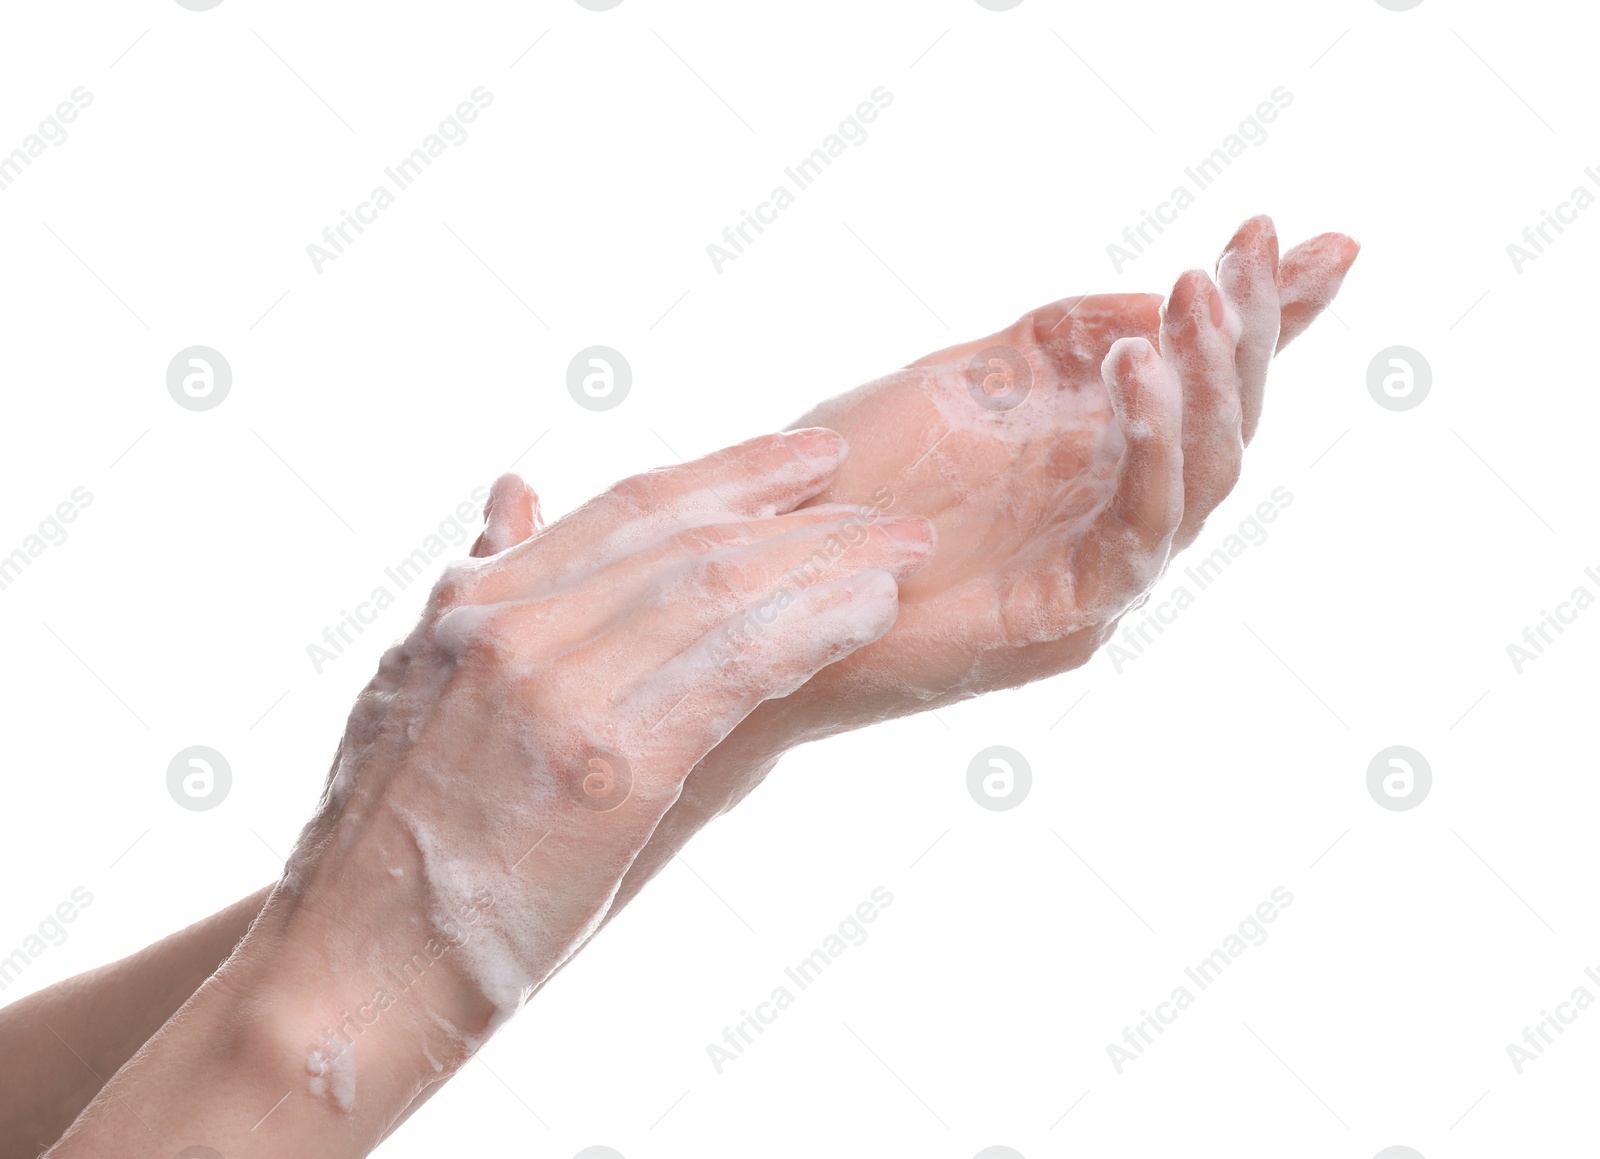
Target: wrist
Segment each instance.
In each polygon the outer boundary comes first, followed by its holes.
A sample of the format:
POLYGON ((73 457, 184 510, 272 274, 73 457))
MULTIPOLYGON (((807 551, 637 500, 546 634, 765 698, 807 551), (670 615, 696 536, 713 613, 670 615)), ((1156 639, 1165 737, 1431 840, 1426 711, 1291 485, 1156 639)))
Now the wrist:
MULTIPOLYGON (((347 1118, 355 1114, 380 1121, 402 1109, 418 1089, 448 1066, 453 1069, 466 1059, 464 1050, 429 1023, 415 994, 409 1004, 360 959, 309 955, 298 938, 266 937, 279 920, 264 913, 263 922, 214 980, 242 1051, 267 1062, 273 1075, 283 1080, 285 1088, 347 1118)), ((435 1001, 444 996, 440 978, 430 978, 435 1001)))
POLYGON ((468 948, 495 899, 485 893, 460 912, 439 913, 417 876, 394 879, 384 872, 382 886, 370 891, 334 891, 325 879, 320 886, 286 881, 275 893, 225 972, 245 1000, 260 994, 261 1031, 272 1049, 293 1058, 301 1070, 305 1088, 345 1110, 353 1075, 358 1074, 363 1103, 374 1090, 404 1106, 418 1089, 454 1072, 470 1058, 503 1016, 470 967, 468 948), (333 896, 357 899, 333 908, 333 896))

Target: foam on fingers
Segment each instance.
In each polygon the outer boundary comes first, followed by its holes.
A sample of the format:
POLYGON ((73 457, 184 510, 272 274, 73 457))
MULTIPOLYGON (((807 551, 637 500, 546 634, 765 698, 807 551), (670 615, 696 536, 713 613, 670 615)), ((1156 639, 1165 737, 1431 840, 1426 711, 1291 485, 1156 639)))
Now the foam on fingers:
POLYGON ((1281 324, 1277 347, 1279 351, 1306 329, 1332 302, 1360 251, 1359 243, 1344 234, 1331 232, 1319 235, 1296 246, 1283 255, 1278 275, 1281 324))
POLYGON ((903 580, 926 566, 935 546, 931 523, 916 517, 871 521, 856 514, 844 520, 803 525, 786 534, 706 554, 667 575, 650 599, 636 612, 620 620, 613 632, 595 646, 597 661, 611 656, 617 664, 656 659, 664 662, 701 633, 756 601, 777 606, 805 588, 865 569, 882 569, 903 580))
POLYGON ((671 723, 673 734, 690 738, 693 764, 762 702, 794 692, 819 670, 883 636, 893 625, 898 613, 898 583, 887 570, 872 569, 784 594, 780 599, 752 604, 702 637, 659 670, 629 698, 644 719, 671 723))
POLYGON ((507 472, 494 482, 484 510, 485 528, 473 546, 470 556, 480 558, 495 555, 529 539, 543 525, 537 495, 520 476, 507 472))
POLYGON ((1119 532, 1128 534, 1147 550, 1160 547, 1171 535, 1182 506, 1182 393, 1178 378, 1146 339, 1125 337, 1114 343, 1102 366, 1102 373, 1125 444, 1116 490, 1103 516, 1119 532))
MULTIPOLYGON (((473 644, 494 644, 499 655, 512 658, 531 648, 540 655, 553 648, 575 647, 619 626, 622 632, 607 645, 619 662, 637 660, 661 645, 661 659, 673 655, 672 632, 697 634, 717 616, 728 614, 758 592, 733 588, 736 577, 769 592, 783 580, 783 568, 791 566, 817 579, 820 567, 844 558, 873 534, 858 508, 843 504, 823 504, 778 516, 687 529, 581 577, 583 600, 569 599, 572 583, 533 599, 505 576, 469 575, 454 606, 443 613, 434 628, 434 641, 456 655, 465 654, 473 644), (777 558, 790 561, 762 572, 737 561, 784 550, 777 558), (707 601, 703 621, 682 629, 675 622, 707 601), (714 578, 719 590, 704 591, 698 576, 714 578), (810 537, 789 538, 808 528, 810 537), (640 640, 652 643, 641 651, 640 640)), ((916 519, 911 543, 896 546, 887 564, 908 574, 931 552, 931 527, 916 519)), ((849 558, 863 560, 858 550, 849 558)))
POLYGON ((1163 313, 1160 341, 1162 357, 1173 369, 1181 384, 1183 397, 1182 436, 1184 491, 1184 515, 1178 538, 1180 544, 1193 536, 1206 516, 1231 489, 1238 476, 1243 450, 1235 351, 1242 323, 1204 271, 1192 270, 1180 276, 1163 313))
POLYGON ((832 481, 849 450, 843 437, 823 427, 761 436, 692 461, 632 476, 576 509, 540 533, 538 551, 530 541, 517 545, 472 580, 475 600, 508 600, 558 581, 586 575, 686 529, 715 523, 766 518, 790 512, 822 491, 832 481))
POLYGON ((789 512, 822 491, 833 478, 849 451, 843 436, 824 428, 807 428, 802 430, 762 436, 691 461, 627 478, 570 517, 595 546, 579 566, 611 558, 683 528, 720 520, 764 518, 789 512))
POLYGON ((1241 225, 1222 253, 1217 265, 1217 283, 1243 325, 1236 349, 1244 442, 1249 443, 1259 422, 1268 366, 1278 340, 1280 312, 1277 280, 1279 260, 1277 234, 1270 218, 1260 214, 1241 225))
POLYGON ((1177 376, 1145 338, 1123 338, 1114 343, 1102 365, 1102 374, 1124 441, 1114 493, 1082 532, 1067 526, 1058 533, 1058 554, 1041 554, 1018 565, 1017 572, 1001 584, 1001 619, 1007 639, 1013 644, 1042 642, 1115 617, 1143 593, 1165 565, 1183 509, 1182 396, 1177 376))
POLYGON ((622 499, 621 507, 637 506, 633 521, 653 522, 664 512, 681 519, 769 517, 792 510, 822 490, 848 455, 848 444, 842 435, 825 427, 811 427, 757 437, 691 461, 625 480, 611 491, 622 499))

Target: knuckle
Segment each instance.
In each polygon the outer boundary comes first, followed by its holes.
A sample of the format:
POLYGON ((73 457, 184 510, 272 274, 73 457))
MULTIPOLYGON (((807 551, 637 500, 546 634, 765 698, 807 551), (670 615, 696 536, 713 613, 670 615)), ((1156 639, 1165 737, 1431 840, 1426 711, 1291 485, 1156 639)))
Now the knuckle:
POLYGON ((509 652, 498 636, 484 633, 474 635, 470 638, 462 640, 453 651, 463 665, 485 668, 499 668, 504 666, 509 657, 509 652))
POLYGON ((714 599, 729 598, 745 594, 754 576, 750 568, 725 552, 717 552, 702 557, 691 570, 691 582, 695 590, 714 599))
POLYGON ((610 492, 613 500, 625 514, 634 517, 657 514, 663 506, 671 501, 674 493, 667 471, 651 471, 627 478, 614 485, 610 492))
POLYGON ((489 607, 459 606, 446 610, 434 626, 433 642, 436 649, 462 667, 499 668, 506 666, 512 654, 515 629, 510 607, 505 606, 489 607))
POLYGON ((445 567, 431 589, 427 604, 428 609, 436 616, 470 603, 476 582, 477 571, 469 564, 462 562, 453 562, 445 567))
POLYGON ((377 671, 368 688, 391 691, 399 686, 409 665, 412 655, 408 644, 400 643, 391 646, 380 658, 377 671))

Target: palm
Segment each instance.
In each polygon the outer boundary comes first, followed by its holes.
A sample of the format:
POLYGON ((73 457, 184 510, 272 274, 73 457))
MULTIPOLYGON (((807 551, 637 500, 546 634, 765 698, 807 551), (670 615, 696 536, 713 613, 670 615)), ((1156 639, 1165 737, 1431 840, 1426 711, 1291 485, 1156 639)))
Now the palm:
POLYGON ((958 691, 971 695, 1000 683, 1017 683, 1086 660, 1096 644, 1079 628, 1054 641, 1004 639, 1008 631, 997 597, 1002 588, 1061 565, 1061 553, 1084 533, 1114 493, 1123 442, 1100 367, 1113 342, 1128 335, 1156 340, 1162 298, 1154 295, 1100 295, 1066 300, 1032 312, 999 334, 944 350, 814 409, 799 424, 831 426, 851 440, 852 454, 838 478, 816 502, 842 502, 926 516, 937 528, 938 549, 932 565, 902 586, 902 618, 895 630, 856 659, 823 671, 812 684, 863 707, 855 695, 867 669, 886 669, 915 687, 917 709, 958 691), (1007 664, 996 666, 990 652, 1009 643, 1007 664))
POLYGON ((852 455, 828 492, 817 500, 882 506, 934 520, 939 546, 933 565, 902 587, 902 618, 883 640, 823 672, 786 703, 766 706, 771 721, 794 729, 800 720, 827 720, 826 729, 797 728, 801 735, 838 730, 1050 675, 1086 663, 1126 609, 1140 600, 1174 551, 1187 545, 1237 477, 1237 457, 1219 456, 1200 437, 1231 429, 1240 447, 1254 433, 1266 356, 1302 331, 1331 298, 1357 250, 1347 237, 1326 234, 1272 262, 1276 293, 1269 333, 1256 333, 1258 368, 1247 365, 1251 326, 1264 331, 1268 320, 1244 318, 1238 361, 1238 412, 1184 435, 1184 503, 1174 534, 1152 536, 1148 552, 1109 552, 1095 526, 1117 494, 1124 441, 1101 368, 1114 342, 1132 336, 1173 351, 1162 330, 1162 300, 1156 295, 1101 295, 1064 300, 1031 312, 997 335, 949 348, 814 409, 801 422, 834 427, 851 441, 852 455))

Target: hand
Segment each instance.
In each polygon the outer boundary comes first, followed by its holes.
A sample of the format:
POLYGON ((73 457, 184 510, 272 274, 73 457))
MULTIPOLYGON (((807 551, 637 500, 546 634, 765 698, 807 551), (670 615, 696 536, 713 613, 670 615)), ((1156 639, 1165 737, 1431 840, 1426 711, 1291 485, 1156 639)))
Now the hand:
MULTIPOLYGON (((279 903, 317 915, 324 896, 388 929, 492 906, 483 930, 460 959, 472 999, 488 999, 487 1022, 461 1027, 469 1044, 509 1013, 594 931, 631 860, 644 845, 692 767, 762 700, 792 691, 821 668, 887 632, 896 615, 896 582, 920 568, 933 550, 929 527, 920 519, 886 521, 851 535, 838 508, 820 506, 784 515, 829 482, 845 452, 836 434, 814 430, 758 439, 691 464, 626 481, 547 530, 484 560, 453 566, 435 587, 420 625, 388 658, 356 708, 321 807, 292 854, 279 903)), ((492 505, 482 550, 504 541, 508 523, 532 524, 532 503, 502 482, 495 492, 510 508, 497 518, 492 505)), ((316 918, 319 940, 341 931, 316 918)))
POLYGON ((1238 229, 1218 261, 1218 284, 1196 269, 1181 275, 1165 305, 1154 295, 1103 295, 1069 299, 1035 310, 998 334, 937 353, 814 409, 801 422, 828 424, 850 438, 857 453, 815 502, 880 503, 933 518, 940 539, 937 560, 902 591, 902 617, 891 635, 764 715, 788 718, 803 738, 816 720, 832 731, 1039 679, 1086 663, 1127 610, 1143 600, 1175 551, 1187 546, 1239 477, 1242 454, 1260 422, 1268 361, 1330 303, 1359 248, 1345 236, 1325 233, 1280 257, 1271 219, 1257 216, 1238 229))
POLYGON ((822 505, 795 510, 830 482, 846 452, 838 434, 818 428, 762 437, 682 466, 628 479, 536 536, 537 504, 516 479, 497 482, 475 559, 446 569, 412 635, 388 654, 353 712, 320 805, 293 848, 285 873, 235 952, 105 1086, 49 1154, 175 1153, 198 1140, 230 1156, 365 1154, 483 1043, 603 922, 624 876, 695 765, 760 702, 798 688, 819 669, 883 635, 897 615, 897 586, 932 555, 932 526, 917 517, 862 526, 849 510, 822 505))
POLYGON ((823 429, 760 438, 691 464, 629 479, 536 536, 533 498, 510 479, 496 484, 481 552, 505 543, 506 550, 446 569, 412 635, 388 654, 355 708, 319 810, 297 841, 282 882, 230 969, 249 972, 256 946, 272 945, 275 978, 248 990, 288 996, 314 1091, 349 1112, 358 1039, 364 1075, 403 1107, 417 1081, 452 1071, 595 931, 627 870, 697 762, 764 699, 792 692, 821 668, 884 634, 896 616, 897 581, 919 570, 932 552, 931 527, 922 519, 898 519, 850 532, 838 507, 793 508, 825 487, 844 456, 843 439, 823 429), (329 980, 307 995, 305 978, 329 980))
POLYGON ((850 438, 854 452, 833 482, 811 502, 855 504, 858 511, 926 514, 938 530, 938 554, 929 567, 901 587, 901 616, 886 637, 820 674, 793 695, 764 704, 703 761, 629 874, 617 903, 626 902, 705 822, 736 804, 763 779, 786 749, 810 739, 1058 674, 1085 663, 1114 630, 1119 617, 1145 597, 1174 551, 1190 543, 1238 478, 1243 450, 1258 429, 1268 361, 1331 303, 1360 248, 1343 234, 1322 234, 1280 256, 1271 219, 1257 216, 1240 227, 1219 258, 1216 283, 1198 269, 1181 275, 1165 305, 1158 295, 1122 294, 1069 298, 1031 312, 996 335, 941 351, 815 408, 801 422, 826 424, 850 438))

